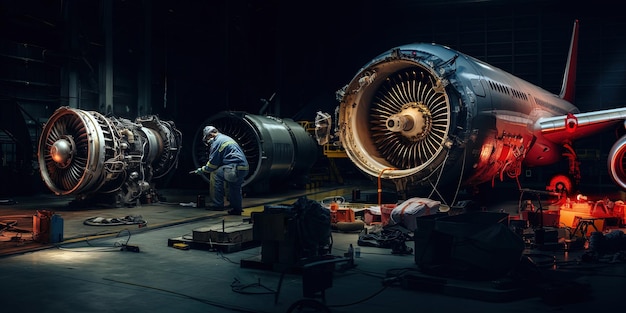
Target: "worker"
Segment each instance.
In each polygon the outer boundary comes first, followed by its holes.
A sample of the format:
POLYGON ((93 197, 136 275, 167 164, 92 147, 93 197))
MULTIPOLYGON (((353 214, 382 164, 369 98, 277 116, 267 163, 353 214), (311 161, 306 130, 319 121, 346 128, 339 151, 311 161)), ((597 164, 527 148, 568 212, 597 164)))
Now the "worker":
POLYGON ((203 135, 202 140, 204 144, 210 147, 208 160, 205 165, 191 172, 199 175, 203 173, 212 174, 211 185, 212 204, 207 205, 207 209, 212 210, 221 210, 225 209, 224 202, 224 194, 225 184, 228 184, 228 197, 231 208, 228 212, 229 215, 241 215, 243 210, 242 207, 242 188, 243 182, 249 171, 249 165, 242 148, 234 139, 224 134, 220 133, 218 129, 213 126, 206 126, 203 130, 203 135))

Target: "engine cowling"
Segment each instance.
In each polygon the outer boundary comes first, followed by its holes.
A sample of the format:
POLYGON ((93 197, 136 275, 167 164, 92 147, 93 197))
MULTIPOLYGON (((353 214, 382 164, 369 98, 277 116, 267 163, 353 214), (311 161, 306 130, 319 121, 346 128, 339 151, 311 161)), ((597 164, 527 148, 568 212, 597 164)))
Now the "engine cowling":
POLYGON ((459 92, 452 79, 455 69, 445 59, 438 59, 431 55, 405 55, 399 51, 393 51, 378 57, 361 69, 349 84, 337 93, 340 101, 338 122, 339 130, 338 137, 348 156, 355 165, 366 174, 392 181, 401 196, 408 197, 407 192, 430 186, 458 185, 464 179, 462 167, 465 147, 471 135, 470 120, 477 108, 463 105, 463 103, 475 103, 468 93, 459 92), (442 171, 456 173, 456 175, 441 175, 442 171))
POLYGON ((162 121, 156 116, 139 117, 133 121, 123 118, 107 117, 97 112, 65 107, 59 107, 47 122, 40 137, 38 147, 38 161, 42 178, 49 189, 57 195, 74 195, 81 200, 100 195, 114 195, 115 205, 132 204, 149 190, 154 189, 154 181, 164 177, 176 167, 182 140, 182 135, 171 121, 162 121))
POLYGON ((617 185, 623 189, 626 189, 626 135, 615 142, 609 152, 608 157, 608 166, 609 174, 612 179, 617 185))

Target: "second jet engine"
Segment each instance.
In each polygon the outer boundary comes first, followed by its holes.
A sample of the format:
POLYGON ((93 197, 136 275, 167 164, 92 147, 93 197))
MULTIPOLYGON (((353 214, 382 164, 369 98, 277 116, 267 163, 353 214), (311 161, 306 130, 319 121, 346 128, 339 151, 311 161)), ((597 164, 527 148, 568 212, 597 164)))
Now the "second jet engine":
MULTIPOLYGON (((235 139, 243 149, 250 167, 250 171, 243 184, 244 189, 253 193, 267 191, 272 187, 283 186, 288 183, 298 184, 307 179, 310 170, 318 157, 319 149, 315 139, 305 128, 293 120, 261 115, 254 115, 241 112, 223 111, 205 120, 196 133, 193 143, 193 160, 196 167, 204 165, 208 158, 207 147, 201 142, 202 130, 206 125, 213 125, 221 132, 235 139)), ((209 177, 202 175, 204 179, 208 181, 209 177)))
POLYGON ((162 121, 156 116, 139 117, 133 121, 123 118, 107 117, 98 112, 66 107, 59 107, 45 124, 38 145, 38 160, 42 178, 49 189, 57 195, 75 195, 78 201, 108 195, 115 205, 133 205, 143 196, 154 190, 154 182, 170 173, 177 165, 182 140, 182 136, 172 121, 162 121))

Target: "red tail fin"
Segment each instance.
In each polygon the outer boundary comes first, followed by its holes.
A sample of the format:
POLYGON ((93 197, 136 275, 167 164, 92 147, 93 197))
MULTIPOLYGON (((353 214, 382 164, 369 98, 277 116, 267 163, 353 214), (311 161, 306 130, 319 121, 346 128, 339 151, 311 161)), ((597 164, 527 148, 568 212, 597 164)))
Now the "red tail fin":
POLYGON ((577 59, 578 45, 578 35, 579 21, 575 19, 574 23, 568 58, 563 79, 561 90, 559 96, 563 99, 573 103, 575 94, 576 70, 577 59))

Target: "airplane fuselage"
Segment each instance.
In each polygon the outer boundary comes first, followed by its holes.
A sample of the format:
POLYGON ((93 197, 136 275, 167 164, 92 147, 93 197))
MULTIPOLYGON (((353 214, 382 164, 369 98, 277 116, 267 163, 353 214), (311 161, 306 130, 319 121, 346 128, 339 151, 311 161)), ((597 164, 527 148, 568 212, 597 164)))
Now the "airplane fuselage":
POLYGON ((442 45, 423 43, 416 43, 397 47, 384 52, 362 67, 349 84, 339 91, 339 138, 349 157, 365 173, 394 181, 399 189, 411 190, 413 186, 426 186, 435 188, 455 186, 471 186, 507 177, 516 178, 520 175, 522 166, 542 166, 556 163, 563 159, 564 148, 578 135, 567 131, 566 117, 581 113, 578 108, 570 102, 560 97, 494 66, 442 45))
MULTIPOLYGON (((573 145, 573 141, 623 125, 626 127, 626 108, 622 107, 582 113, 573 103, 575 89, 578 31, 578 21, 575 21, 560 93, 555 94, 485 62, 445 46, 432 43, 415 43, 395 47, 379 55, 362 67, 347 85, 337 92, 339 103, 336 137, 354 164, 367 175, 393 181, 398 192, 407 196, 414 190, 430 189, 430 197, 436 194, 443 198, 440 188, 456 192, 462 187, 470 187, 507 178, 517 179, 525 167, 547 166, 565 160, 569 162, 567 173, 554 175, 545 189, 562 192, 573 190, 580 179, 579 163, 573 145)), ((626 135, 617 139, 610 151, 607 162, 610 177, 621 189, 626 189, 626 135)))

